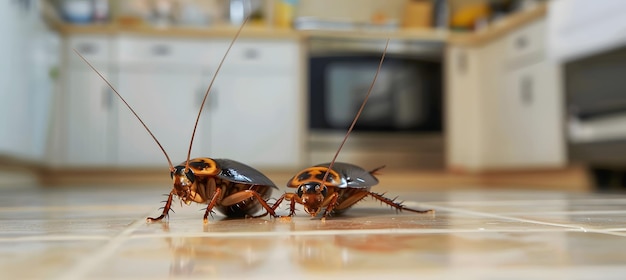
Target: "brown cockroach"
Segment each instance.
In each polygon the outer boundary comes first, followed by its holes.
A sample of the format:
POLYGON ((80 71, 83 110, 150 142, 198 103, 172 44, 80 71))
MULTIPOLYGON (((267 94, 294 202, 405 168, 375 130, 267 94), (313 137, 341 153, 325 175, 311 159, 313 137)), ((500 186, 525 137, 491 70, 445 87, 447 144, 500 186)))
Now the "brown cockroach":
POLYGON ((145 128, 164 154, 169 165, 170 173, 173 183, 173 188, 169 194, 161 215, 155 218, 148 217, 147 222, 153 222, 161 220, 169 215, 174 195, 178 197, 181 201, 188 205, 192 202, 208 204, 204 216, 204 223, 208 222, 208 216, 215 208, 228 217, 245 217, 252 216, 263 207, 267 212, 263 216, 269 214, 276 217, 275 211, 265 202, 270 198, 273 189, 277 189, 274 183, 259 171, 245 164, 229 159, 214 159, 206 157, 190 159, 195 134, 202 111, 216 77, 226 57, 247 21, 247 18, 240 27, 219 64, 203 98, 195 123, 188 150, 187 160, 174 167, 164 148, 146 125, 132 108, 107 79, 89 62, 77 51, 78 56, 89 65, 123 102, 145 128))
POLYGON ((324 221, 329 214, 340 214, 368 196, 388 205, 399 211, 407 211, 419 213, 430 213, 434 210, 418 210, 409 208, 400 203, 381 194, 370 191, 371 187, 378 183, 378 179, 373 175, 385 166, 382 166, 370 171, 349 163, 336 162, 337 157, 354 127, 371 93, 383 63, 389 43, 388 38, 375 75, 364 100, 344 138, 330 163, 326 163, 307 168, 299 172, 289 180, 286 187, 298 189, 295 193, 286 193, 279 198, 273 206, 274 211, 284 199, 290 201, 290 217, 295 214, 295 204, 298 203, 303 205, 305 211, 313 217, 317 216, 320 211, 325 208, 322 218, 324 221))

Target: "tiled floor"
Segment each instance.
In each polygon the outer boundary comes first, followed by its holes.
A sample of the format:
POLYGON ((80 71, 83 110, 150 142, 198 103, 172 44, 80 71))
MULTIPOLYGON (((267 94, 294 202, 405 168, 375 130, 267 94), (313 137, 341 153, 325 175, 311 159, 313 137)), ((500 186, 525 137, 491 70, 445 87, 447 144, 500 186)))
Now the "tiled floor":
POLYGON ((268 218, 258 219, 229 220, 217 215, 205 226, 202 222, 202 205, 181 206, 177 203, 168 223, 145 223, 145 216, 157 214, 164 190, 159 187, 145 188, 92 186, 69 188, 17 188, 0 190, 0 269, 3 279, 43 278, 48 279, 118 279, 222 278, 235 279, 249 278, 272 279, 418 279, 432 278, 443 279, 624 279, 626 271, 626 196, 532 191, 501 191, 391 192, 390 196, 400 195, 409 206, 436 209, 436 214, 397 213, 370 200, 362 202, 344 216, 331 218, 324 222, 301 215, 289 221, 268 218))

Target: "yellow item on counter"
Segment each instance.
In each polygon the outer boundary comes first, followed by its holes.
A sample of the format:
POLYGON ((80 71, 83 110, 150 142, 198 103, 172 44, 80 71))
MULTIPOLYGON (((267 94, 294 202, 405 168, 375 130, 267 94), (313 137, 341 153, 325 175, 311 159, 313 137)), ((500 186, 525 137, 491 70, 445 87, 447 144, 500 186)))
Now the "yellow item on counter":
POLYGON ((295 11, 295 7, 297 4, 298 0, 277 0, 275 6, 274 22, 276 27, 282 27, 286 28, 291 27, 293 22, 295 11))
POLYGON ((489 6, 485 3, 479 3, 465 6, 454 12, 451 18, 451 23, 452 27, 459 27, 472 29, 477 21, 488 17, 490 13, 489 6))

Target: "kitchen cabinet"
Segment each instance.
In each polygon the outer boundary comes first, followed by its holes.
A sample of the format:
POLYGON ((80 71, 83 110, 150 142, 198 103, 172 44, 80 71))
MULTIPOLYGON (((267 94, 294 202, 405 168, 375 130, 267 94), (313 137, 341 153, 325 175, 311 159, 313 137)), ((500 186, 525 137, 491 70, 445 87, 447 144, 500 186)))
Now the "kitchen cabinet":
MULTIPOLYGON (((199 91, 204 93, 202 81, 211 79, 209 77, 203 78, 199 69, 178 69, 174 67, 151 67, 151 69, 137 70, 119 69, 119 88, 129 103, 146 124, 161 143, 175 165, 185 160, 194 124, 200 105, 199 91)), ((162 152, 147 131, 125 106, 120 103, 118 107, 117 132, 117 156, 118 164, 126 166, 157 166, 167 167, 167 162, 162 152)), ((203 137, 203 133, 206 122, 201 121, 194 142, 194 156, 207 156, 206 148, 202 154, 206 141, 203 137)))
POLYGON ((514 166, 559 166, 564 163, 563 142, 562 136, 563 132, 560 112, 562 105, 556 82, 557 78, 555 69, 547 62, 538 62, 521 68, 513 70, 505 75, 505 85, 506 91, 502 96, 502 120, 501 133, 506 136, 508 147, 501 149, 500 165, 514 166))
POLYGON ((254 166, 283 167, 293 167, 301 164, 302 156, 302 148, 300 144, 303 140, 301 135, 300 110, 292 110, 295 104, 302 102, 293 92, 297 85, 295 80, 277 75, 265 75, 261 73, 253 77, 225 74, 218 83, 213 102, 217 104, 210 108, 210 121, 211 131, 210 135, 211 156, 219 158, 232 158, 254 166), (271 89, 264 91, 259 89, 271 89))
MULTIPOLYGON (((304 127, 305 123, 304 96, 301 85, 303 77, 299 42, 292 39, 251 40, 240 39, 235 44, 216 80, 198 125, 191 157, 231 158, 259 168, 299 168, 304 160, 304 127)), ((105 75, 110 74, 114 85, 159 140, 175 165, 185 160, 194 123, 204 94, 230 41, 229 39, 193 39, 126 36, 101 37, 111 48, 105 60, 109 63, 96 65, 105 75)), ((96 74, 73 65, 66 81, 68 105, 63 127, 67 132, 63 138, 65 159, 61 166, 80 166, 166 167, 164 156, 154 141, 123 103, 112 94, 96 74)))
MULTIPOLYGON (((200 40, 181 40, 174 41, 163 38, 149 38, 121 37, 116 40, 116 62, 120 92, 156 137, 168 154, 174 166, 186 159, 193 127, 201 101, 212 75, 208 61, 201 59, 206 49, 211 49, 209 44, 200 40)), ((117 111, 117 137, 114 141, 117 145, 117 164, 123 166, 167 167, 167 162, 162 152, 143 126, 122 103, 116 100, 119 105, 117 111)), ((200 121, 194 142, 193 157, 208 156, 204 134, 207 125, 206 121, 200 121)), ((207 117, 205 110, 203 117, 207 117)))
POLYGON ((446 52, 447 96, 446 112, 447 124, 447 163, 450 168, 473 171, 510 169, 563 167, 565 160, 562 120, 562 95, 559 88, 557 66, 545 56, 546 41, 545 19, 540 19, 522 26, 506 35, 483 44, 473 45, 451 45, 446 52))
POLYGON ((53 95, 54 81, 49 74, 51 69, 56 66, 56 55, 55 51, 58 46, 58 38, 48 32, 39 16, 38 2, 25 5, 19 1, 1 1, 0 6, 0 35, 2 39, 0 46, 0 99, 0 157, 5 156, 40 163, 45 161, 46 144, 51 100, 53 95))
POLYGON ((115 104, 111 90, 94 71, 75 54, 73 48, 78 51, 96 67, 101 74, 115 84, 115 78, 112 74, 109 59, 111 48, 109 39, 101 36, 76 36, 66 40, 64 47, 65 66, 61 72, 62 84, 61 101, 57 104, 63 107, 58 112, 64 125, 60 126, 63 132, 63 141, 60 146, 60 150, 53 151, 55 155, 55 164, 60 162, 68 166, 95 166, 111 164, 115 159, 113 152, 115 147, 113 142, 115 114, 114 109, 115 104))
MULTIPOLYGON (((241 40, 234 45, 224 66, 218 76, 211 98, 208 111, 211 131, 209 135, 210 139, 211 155, 218 158, 231 158, 254 166, 281 167, 296 167, 302 165, 304 158, 304 135, 305 123, 304 96, 301 92, 302 77, 298 42, 294 41, 241 40)), ((224 41, 218 49, 225 50, 228 42, 224 41)))

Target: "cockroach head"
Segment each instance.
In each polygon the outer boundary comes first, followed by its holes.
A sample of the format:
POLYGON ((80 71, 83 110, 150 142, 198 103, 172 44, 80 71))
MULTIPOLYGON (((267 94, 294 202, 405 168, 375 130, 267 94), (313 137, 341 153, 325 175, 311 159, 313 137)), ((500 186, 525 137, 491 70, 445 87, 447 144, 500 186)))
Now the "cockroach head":
POLYGON ((324 201, 327 194, 327 187, 317 182, 309 182, 300 185, 297 190, 297 194, 300 198, 304 207, 304 210, 313 217, 317 215, 321 209, 324 201))
POLYGON ((177 194, 185 203, 191 202, 194 198, 190 197, 191 193, 195 191, 192 187, 194 186, 195 176, 191 169, 186 169, 185 166, 176 166, 171 174, 171 178, 173 179, 173 184, 177 194))

